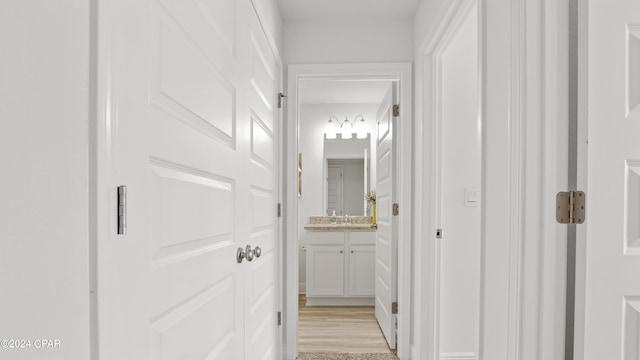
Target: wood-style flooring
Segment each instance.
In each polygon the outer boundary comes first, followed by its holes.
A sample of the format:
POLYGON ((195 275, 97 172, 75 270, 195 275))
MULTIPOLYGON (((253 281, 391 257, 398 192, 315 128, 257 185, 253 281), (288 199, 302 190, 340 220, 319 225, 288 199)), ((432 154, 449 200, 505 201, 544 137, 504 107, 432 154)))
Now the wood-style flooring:
POLYGON ((298 348, 300 352, 330 352, 353 353, 391 353, 375 318, 374 307, 321 307, 317 306, 309 307, 305 306, 306 298, 303 294, 299 296, 299 317, 298 348))

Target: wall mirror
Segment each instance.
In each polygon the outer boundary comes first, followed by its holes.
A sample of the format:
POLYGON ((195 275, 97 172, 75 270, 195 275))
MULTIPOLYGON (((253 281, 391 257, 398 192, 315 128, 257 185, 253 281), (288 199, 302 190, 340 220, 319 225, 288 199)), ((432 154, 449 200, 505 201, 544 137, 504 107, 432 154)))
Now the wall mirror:
POLYGON ((370 182, 370 135, 363 139, 343 139, 339 137, 335 139, 330 139, 325 136, 324 143, 324 176, 326 180, 324 186, 324 207, 326 215, 331 215, 334 210, 337 215, 366 215, 368 205, 364 198, 364 194, 368 191, 370 182))

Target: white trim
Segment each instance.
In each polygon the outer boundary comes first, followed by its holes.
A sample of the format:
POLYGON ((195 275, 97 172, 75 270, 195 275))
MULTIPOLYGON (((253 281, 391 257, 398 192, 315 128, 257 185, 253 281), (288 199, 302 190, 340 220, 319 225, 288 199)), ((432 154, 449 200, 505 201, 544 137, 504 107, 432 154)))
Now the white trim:
POLYGON ((511 61, 509 74, 510 80, 510 112, 508 128, 510 132, 509 141, 509 222, 509 249, 508 320, 508 330, 507 359, 520 359, 521 355, 523 304, 523 283, 524 233, 525 161, 525 148, 527 141, 526 137, 527 99, 527 64, 526 53, 527 41, 525 28, 526 24, 525 0, 511 1, 512 8, 511 19, 511 61))
POLYGON ((112 122, 112 114, 116 105, 114 103, 116 96, 113 83, 114 79, 111 73, 111 60, 113 48, 112 39, 113 25, 112 20, 113 5, 104 1, 97 1, 97 20, 96 95, 95 160, 95 210, 94 238, 92 242, 93 252, 91 268, 97 273, 92 279, 95 283, 91 284, 92 295, 96 298, 97 308, 92 316, 92 329, 96 332, 91 339, 97 343, 92 344, 91 355, 93 360, 105 358, 104 344, 109 342, 106 334, 100 331, 100 319, 106 315, 99 305, 100 301, 100 287, 104 264, 99 261, 104 244, 111 240, 111 233, 114 228, 115 222, 113 215, 114 208, 112 199, 116 198, 116 189, 110 189, 112 183, 111 158, 113 141, 111 132, 112 122))
POLYGON ((409 352, 411 313, 411 277, 412 252, 410 244, 411 240, 412 201, 412 108, 412 72, 410 63, 369 63, 365 64, 336 64, 290 65, 288 71, 288 93, 286 167, 286 209, 285 213, 286 239, 286 267, 287 271, 286 290, 286 308, 284 313, 287 350, 284 358, 294 360, 297 355, 297 349, 298 263, 298 206, 296 165, 298 149, 298 101, 299 81, 303 79, 343 79, 347 78, 358 79, 379 79, 400 80, 400 89, 401 118, 399 122, 398 141, 400 145, 400 153, 398 157, 398 187, 401 212, 398 221, 398 239, 402 239, 398 245, 398 300, 400 304, 398 318, 398 356, 403 359, 409 352))
POLYGON ((104 188, 103 181, 109 181, 101 176, 108 173, 106 165, 107 148, 104 140, 108 133, 106 127, 109 88, 103 89, 102 84, 107 85, 108 76, 105 67, 107 61, 103 61, 101 56, 108 54, 108 37, 103 30, 106 25, 101 21, 101 1, 90 0, 90 37, 91 41, 90 54, 90 114, 88 155, 89 163, 89 202, 88 206, 89 214, 89 268, 90 312, 89 324, 90 340, 90 360, 99 360, 99 331, 98 284, 98 241, 105 232, 104 209, 105 197, 101 190, 104 188))
MULTIPOLYGON (((577 188, 588 193, 587 171, 588 161, 588 132, 589 70, 589 44, 588 40, 589 28, 589 3, 585 1, 578 1, 578 93, 578 137, 577 142, 578 146, 577 173, 577 188)), ((586 277, 587 273, 586 264, 586 253, 587 229, 588 225, 576 227, 576 253, 575 290, 574 347, 574 359, 584 359, 585 335, 585 317, 586 277)))
POLYGON ((529 82, 528 109, 526 123, 531 129, 527 131, 527 151, 530 155, 539 154, 539 159, 535 161, 527 160, 527 172, 538 176, 527 175, 527 194, 534 194, 526 201, 528 214, 525 220, 525 246, 532 246, 538 252, 532 252, 525 248, 524 271, 524 313, 522 358, 560 359, 564 357, 566 257, 567 225, 556 224, 554 212, 548 210, 555 208, 555 192, 567 188, 568 174, 567 170, 568 128, 568 98, 567 85, 568 73, 567 62, 568 58, 567 33, 569 16, 566 1, 541 0, 527 5, 537 7, 536 12, 527 9, 527 32, 531 34, 527 42, 528 64, 529 82), (531 96, 539 96, 539 101, 531 96))
POLYGON ((442 353, 440 356, 440 360, 476 360, 476 354, 474 353, 442 353))
MULTIPOLYGON (((425 102, 420 109, 425 120, 422 129, 415 134, 416 151, 421 153, 422 162, 420 172, 421 176, 416 177, 416 187, 421 187, 421 196, 418 205, 420 209, 417 213, 429 214, 415 220, 416 239, 424 240, 415 242, 415 251, 423 261, 416 261, 414 270, 417 299, 426 299, 426 306, 416 304, 416 316, 419 325, 414 343, 416 354, 415 359, 435 360, 442 357, 439 350, 440 304, 440 240, 435 239, 435 230, 440 222, 438 209, 441 205, 440 185, 441 159, 441 93, 442 54, 461 26, 474 5, 478 6, 479 29, 481 23, 480 0, 457 0, 449 3, 433 32, 427 36, 421 48, 423 60, 422 98, 425 102), (430 147, 424 146, 422 139, 429 139, 430 147)), ((481 69, 481 42, 479 42, 479 69, 481 69)))

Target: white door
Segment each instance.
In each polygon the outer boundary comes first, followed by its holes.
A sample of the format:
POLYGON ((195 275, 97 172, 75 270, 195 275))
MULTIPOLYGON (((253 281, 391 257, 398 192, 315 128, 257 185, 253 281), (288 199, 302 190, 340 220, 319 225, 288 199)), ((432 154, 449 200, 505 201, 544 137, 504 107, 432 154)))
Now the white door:
POLYGON ((278 246, 279 227, 277 217, 279 157, 280 111, 277 104, 280 81, 280 69, 276 58, 272 52, 255 12, 250 11, 250 42, 248 47, 250 63, 248 69, 250 75, 248 91, 248 111, 245 115, 248 123, 244 136, 248 135, 248 139, 243 150, 248 151, 248 157, 243 157, 242 161, 249 167, 246 192, 247 198, 239 200, 250 205, 246 214, 249 227, 247 241, 254 248, 260 248, 260 256, 256 253, 255 259, 247 265, 245 277, 245 336, 246 352, 245 359, 254 360, 276 359, 280 357, 277 314, 279 310, 278 265, 280 261, 278 246))
POLYGON ((392 104, 397 103, 395 94, 396 84, 394 83, 384 100, 377 115, 378 124, 377 153, 376 198, 377 211, 376 252, 375 279, 375 312, 377 320, 391 349, 396 348, 396 314, 392 314, 392 303, 397 302, 397 241, 395 219, 392 213, 392 208, 396 198, 395 194, 394 179, 396 173, 395 166, 395 145, 394 138, 395 118, 392 111, 392 104))
POLYGON ((603 0, 590 0, 589 4, 588 89, 589 118, 588 123, 588 170, 586 263, 585 334, 585 360, 610 359, 636 360, 640 358, 640 124, 640 2, 633 0, 619 0, 615 2, 603 0))
POLYGON ((334 209, 337 215, 342 215, 343 203, 343 167, 338 165, 329 165, 328 170, 327 184, 328 198, 327 215, 332 215, 334 209))
MULTIPOLYGON (((103 359, 276 359, 275 277, 277 226, 275 216, 278 129, 275 102, 279 75, 249 0, 215 2, 156 0, 136 1, 114 0, 100 4, 101 42, 100 46, 101 80, 108 89, 105 96, 107 165, 107 180, 98 187, 115 198, 115 187, 122 184, 128 187, 126 235, 115 235, 115 220, 111 221, 110 234, 98 244, 98 264, 99 353, 103 359), (261 256, 251 261, 236 262, 236 251, 247 246, 262 248, 261 256)), ((115 200, 103 216, 116 214, 115 200)))

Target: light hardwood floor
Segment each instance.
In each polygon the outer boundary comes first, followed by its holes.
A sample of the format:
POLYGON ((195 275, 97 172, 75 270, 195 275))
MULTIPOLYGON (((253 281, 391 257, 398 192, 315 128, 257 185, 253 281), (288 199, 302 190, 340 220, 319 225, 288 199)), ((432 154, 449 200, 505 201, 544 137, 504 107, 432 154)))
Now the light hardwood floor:
POLYGON ((316 306, 310 307, 305 306, 306 299, 304 295, 299 296, 299 352, 331 352, 354 353, 391 353, 375 318, 374 307, 320 307, 316 306))

